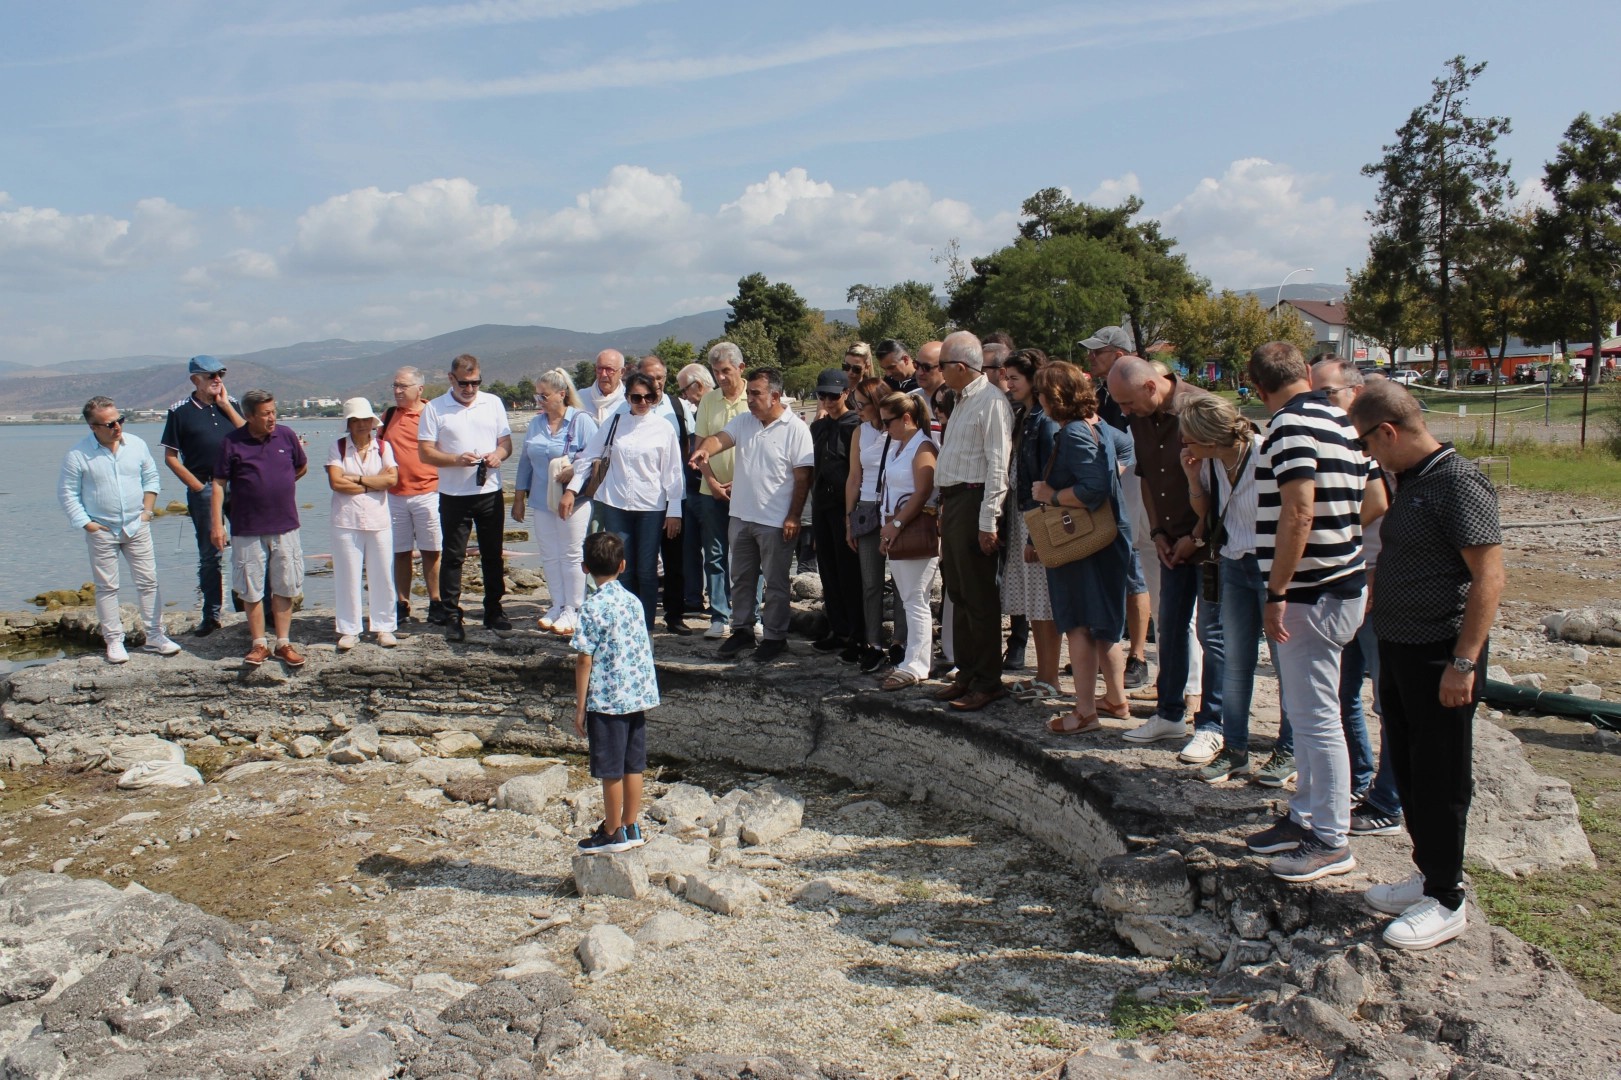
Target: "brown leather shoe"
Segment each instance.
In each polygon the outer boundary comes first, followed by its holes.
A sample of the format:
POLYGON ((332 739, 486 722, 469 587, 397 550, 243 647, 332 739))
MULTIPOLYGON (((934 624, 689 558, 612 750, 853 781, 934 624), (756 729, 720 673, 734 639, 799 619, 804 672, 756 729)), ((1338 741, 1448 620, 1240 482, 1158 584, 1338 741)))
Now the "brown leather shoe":
POLYGON ((995 701, 1008 696, 1005 688, 1000 686, 992 691, 974 691, 950 702, 952 708, 962 711, 976 711, 995 701))
POLYGON ((945 687, 932 693, 933 700, 944 702, 952 701, 970 694, 970 688, 966 683, 952 682, 945 687))
POLYGON ((299 668, 305 664, 305 657, 297 651, 292 643, 278 647, 273 654, 287 666, 293 668, 299 668))
POLYGON ((268 647, 262 644, 254 644, 244 658, 244 664, 249 667, 258 667, 272 655, 268 647))

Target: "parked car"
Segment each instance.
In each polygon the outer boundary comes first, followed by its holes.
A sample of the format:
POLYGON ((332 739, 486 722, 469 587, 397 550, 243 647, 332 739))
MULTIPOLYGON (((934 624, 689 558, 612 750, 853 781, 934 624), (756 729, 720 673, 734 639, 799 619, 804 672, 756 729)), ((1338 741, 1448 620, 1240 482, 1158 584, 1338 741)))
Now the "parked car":
POLYGON ((1418 382, 1420 377, 1419 372, 1410 368, 1402 368, 1389 371, 1388 378, 1409 387, 1418 382))

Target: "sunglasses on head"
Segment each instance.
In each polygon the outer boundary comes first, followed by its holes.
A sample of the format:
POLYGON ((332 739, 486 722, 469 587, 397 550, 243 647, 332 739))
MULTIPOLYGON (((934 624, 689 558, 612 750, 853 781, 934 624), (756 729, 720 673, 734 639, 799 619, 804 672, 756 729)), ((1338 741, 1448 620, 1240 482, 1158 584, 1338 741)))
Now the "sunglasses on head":
POLYGON ((125 417, 121 415, 107 421, 101 422, 91 421, 91 426, 103 428, 109 430, 123 425, 125 421, 125 417))
POLYGON ((455 380, 458 386, 462 388, 475 388, 481 385, 481 378, 468 380, 460 379, 455 380))
POLYGON ((627 395, 627 401, 633 403, 650 403, 655 400, 655 396, 648 393, 639 393, 637 394, 631 394, 627 395))

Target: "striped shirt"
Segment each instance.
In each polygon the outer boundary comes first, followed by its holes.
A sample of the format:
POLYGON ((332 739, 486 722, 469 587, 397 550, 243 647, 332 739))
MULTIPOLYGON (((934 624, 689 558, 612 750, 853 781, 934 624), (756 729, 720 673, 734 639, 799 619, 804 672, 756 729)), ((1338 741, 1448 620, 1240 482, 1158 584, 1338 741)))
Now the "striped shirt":
POLYGON ((1288 599, 1311 603, 1333 584, 1360 588, 1364 573, 1360 518, 1363 496, 1370 470, 1368 458, 1350 444, 1356 433, 1345 412, 1329 403, 1324 393, 1315 391, 1297 395, 1271 418, 1256 466, 1256 553, 1263 575, 1271 572, 1282 505, 1281 485, 1309 479, 1315 486, 1312 522, 1305 546, 1287 591, 1288 599))

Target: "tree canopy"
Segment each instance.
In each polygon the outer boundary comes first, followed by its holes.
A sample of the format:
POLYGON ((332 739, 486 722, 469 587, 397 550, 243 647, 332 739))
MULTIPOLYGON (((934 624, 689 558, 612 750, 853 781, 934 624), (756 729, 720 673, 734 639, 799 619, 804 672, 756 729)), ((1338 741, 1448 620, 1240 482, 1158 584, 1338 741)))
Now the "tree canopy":
POLYGON ((901 340, 913 351, 923 342, 943 336, 948 317, 944 307, 935 296, 933 286, 923 282, 909 280, 894 285, 881 287, 858 284, 851 286, 847 293, 847 301, 857 307, 859 339, 874 344, 887 338, 901 340))
POLYGON ((1292 342, 1309 356, 1315 342, 1311 328, 1291 309, 1267 310, 1256 296, 1224 290, 1214 296, 1200 293, 1178 299, 1167 327, 1167 337, 1176 344, 1178 357, 1194 372, 1209 362, 1217 362, 1223 380, 1236 387, 1254 348, 1269 341, 1283 340, 1292 342))
POLYGON ((798 361, 800 344, 808 333, 817 314, 792 286, 784 282, 770 283, 763 273, 756 272, 739 279, 737 295, 731 301, 731 313, 724 326, 727 338, 740 347, 751 363, 787 367, 798 361))

